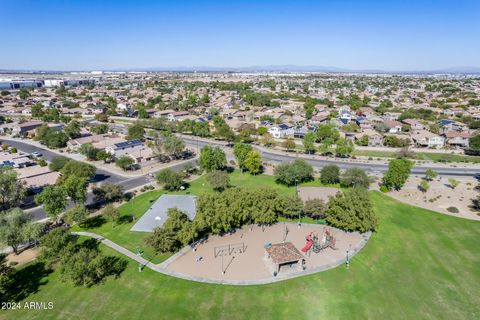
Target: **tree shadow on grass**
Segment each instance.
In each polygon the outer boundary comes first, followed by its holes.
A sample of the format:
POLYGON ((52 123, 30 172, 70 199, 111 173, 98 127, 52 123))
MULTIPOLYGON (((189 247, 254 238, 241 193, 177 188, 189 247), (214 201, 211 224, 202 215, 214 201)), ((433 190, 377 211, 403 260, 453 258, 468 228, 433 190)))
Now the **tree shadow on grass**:
POLYGON ((80 227, 84 229, 88 229, 97 228, 101 226, 106 223, 106 219, 102 216, 95 216, 97 217, 90 218, 83 222, 79 224, 80 227))
POLYGON ((52 271, 46 268, 44 262, 38 262, 33 264, 32 264, 18 270, 13 274, 11 283, 6 291, 5 296, 0 300, 7 301, 13 301, 17 302, 25 299, 29 296, 39 291, 39 287, 45 285, 48 281, 46 278, 52 271))
POLYGON ((106 256, 103 258, 105 269, 105 276, 114 276, 115 279, 120 277, 123 272, 126 268, 128 262, 126 259, 114 256, 106 256))
POLYGON ((124 224, 131 223, 133 220, 133 215, 127 214, 128 215, 123 215, 118 218, 117 223, 120 224, 124 224))

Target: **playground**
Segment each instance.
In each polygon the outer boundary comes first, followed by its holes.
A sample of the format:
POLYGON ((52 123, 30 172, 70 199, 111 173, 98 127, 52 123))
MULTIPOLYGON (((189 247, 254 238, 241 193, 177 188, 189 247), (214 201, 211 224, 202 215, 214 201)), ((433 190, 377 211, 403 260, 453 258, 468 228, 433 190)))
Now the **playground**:
POLYGON ((348 250, 348 258, 356 254, 365 244, 370 235, 353 232, 348 232, 318 224, 277 223, 271 226, 264 227, 255 225, 247 226, 227 234, 211 236, 207 239, 185 250, 169 261, 167 267, 169 271, 201 281, 241 281, 256 283, 271 281, 293 277, 304 274, 322 271, 346 263, 348 250))

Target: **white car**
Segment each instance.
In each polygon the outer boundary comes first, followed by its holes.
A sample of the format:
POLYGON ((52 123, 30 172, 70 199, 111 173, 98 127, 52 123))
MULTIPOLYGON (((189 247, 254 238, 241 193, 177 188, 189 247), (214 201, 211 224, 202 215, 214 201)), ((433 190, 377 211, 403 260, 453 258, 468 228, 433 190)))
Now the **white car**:
POLYGON ((33 152, 32 155, 33 157, 38 158, 42 157, 42 154, 38 152, 33 152))

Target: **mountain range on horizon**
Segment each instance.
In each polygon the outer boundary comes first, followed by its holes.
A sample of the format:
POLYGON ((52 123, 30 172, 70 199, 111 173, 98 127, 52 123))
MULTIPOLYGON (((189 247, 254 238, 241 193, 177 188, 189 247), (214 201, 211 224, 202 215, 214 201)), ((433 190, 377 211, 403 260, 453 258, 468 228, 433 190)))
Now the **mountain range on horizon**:
POLYGON ((111 68, 105 69, 97 68, 93 69, 77 70, 32 69, 26 69, 22 70, 16 69, 0 69, 0 72, 7 72, 11 73, 18 72, 26 73, 45 72, 63 72, 86 71, 102 70, 108 72, 119 72, 123 71, 130 72, 206 72, 313 72, 336 73, 380 73, 390 74, 397 73, 410 74, 414 73, 435 74, 480 74, 480 67, 467 66, 453 67, 431 70, 394 70, 372 69, 353 69, 330 66, 319 66, 309 65, 305 66, 297 65, 268 65, 264 66, 232 67, 193 66, 165 67, 128 68, 111 68))

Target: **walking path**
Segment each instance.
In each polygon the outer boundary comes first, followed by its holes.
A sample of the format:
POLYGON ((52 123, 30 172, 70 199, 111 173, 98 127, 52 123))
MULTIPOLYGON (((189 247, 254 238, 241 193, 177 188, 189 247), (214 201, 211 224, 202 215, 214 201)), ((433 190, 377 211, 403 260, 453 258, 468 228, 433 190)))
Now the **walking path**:
MULTIPOLYGON (((72 234, 89 237, 95 239, 116 251, 137 262, 143 266, 162 274, 192 281, 215 284, 232 285, 259 285, 273 283, 312 274, 330 269, 345 263, 345 259, 341 259, 320 267, 295 273, 280 275, 271 278, 250 280, 228 280, 224 279, 220 280, 206 278, 188 275, 172 271, 167 269, 168 265, 191 249, 188 245, 165 261, 159 264, 154 264, 139 255, 138 255, 102 236, 91 232, 72 232, 72 234)), ((364 240, 360 243, 358 247, 353 248, 351 257, 362 249, 366 244, 372 233, 368 232, 364 240)))

